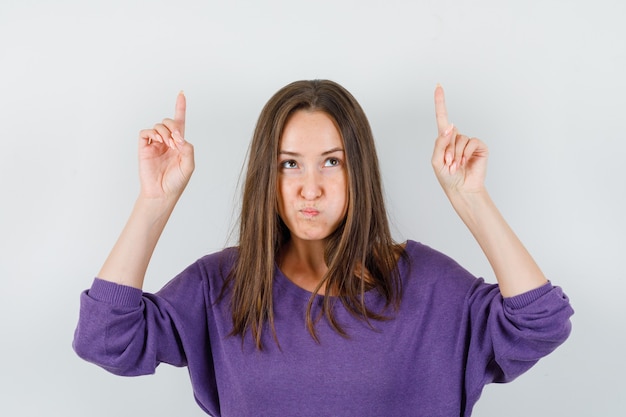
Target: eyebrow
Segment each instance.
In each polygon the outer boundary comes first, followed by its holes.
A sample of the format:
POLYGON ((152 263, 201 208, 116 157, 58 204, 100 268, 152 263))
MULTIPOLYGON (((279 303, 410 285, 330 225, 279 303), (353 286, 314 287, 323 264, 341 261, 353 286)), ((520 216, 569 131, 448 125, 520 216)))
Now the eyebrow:
MULTIPOLYGON (((326 151, 321 154, 323 156, 337 152, 344 152, 344 148, 337 147, 326 151)), ((280 149, 279 154, 293 156, 303 156, 299 153, 285 150, 281 150, 280 149)))

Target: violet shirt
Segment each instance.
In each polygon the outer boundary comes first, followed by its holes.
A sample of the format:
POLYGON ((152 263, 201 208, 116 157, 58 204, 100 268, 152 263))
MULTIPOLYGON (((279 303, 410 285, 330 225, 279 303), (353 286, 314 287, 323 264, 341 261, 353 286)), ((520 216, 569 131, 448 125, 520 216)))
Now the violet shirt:
MULTIPOLYGON (((188 368, 196 400, 203 410, 215 417, 264 416, 469 416, 485 384, 492 382, 508 382, 524 372, 562 343, 569 336, 572 310, 561 289, 549 284, 519 296, 503 299, 497 286, 474 277, 450 258, 424 245, 409 240, 406 247, 408 258, 399 260, 398 267, 404 289, 400 308, 389 321, 372 321, 373 328, 350 315, 339 302, 335 307, 336 317, 350 336, 346 338, 333 331, 324 318, 317 323, 319 344, 314 341, 305 326, 305 310, 311 294, 292 283, 277 267, 273 290, 276 331, 280 349, 268 329, 264 332, 263 351, 257 350, 249 334, 243 339, 228 335, 233 327, 228 297, 217 303, 222 283, 232 266, 238 250, 232 248, 200 258, 154 295, 96 278, 90 290, 82 293, 80 315, 73 346, 81 357, 119 375, 152 374, 161 362, 188 368)), ((376 312, 382 309, 385 301, 375 290, 366 293, 366 304, 376 312)), ((314 305, 321 305, 322 297, 318 296, 314 305)))

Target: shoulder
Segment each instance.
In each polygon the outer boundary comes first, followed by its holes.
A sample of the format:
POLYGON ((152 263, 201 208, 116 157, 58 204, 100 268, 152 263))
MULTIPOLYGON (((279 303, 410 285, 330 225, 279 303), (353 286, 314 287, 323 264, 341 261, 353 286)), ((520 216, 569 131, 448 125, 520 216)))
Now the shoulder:
POLYGON ((237 258, 238 250, 234 247, 230 247, 214 253, 208 254, 198 259, 186 268, 167 284, 160 292, 181 291, 187 292, 194 291, 200 286, 211 292, 215 289, 221 290, 222 285, 232 269, 237 258))
POLYGON ((411 240, 407 240, 405 247, 406 259, 410 264, 411 268, 417 268, 425 272, 436 272, 434 273, 448 272, 463 271, 463 273, 468 273, 464 268, 459 265, 456 261, 447 255, 433 248, 422 243, 411 240))
POLYGON ((220 275, 228 275, 232 269, 236 261, 238 254, 238 248, 234 247, 229 247, 217 252, 206 255, 197 260, 195 264, 202 270, 208 274, 213 275, 217 274, 220 275))
POLYGON ((409 239, 405 246, 405 257, 400 259, 398 269, 404 285, 409 288, 418 286, 422 292, 426 288, 434 292, 441 292, 449 295, 454 293, 463 298, 473 286, 484 282, 481 278, 477 278, 449 256, 429 246, 409 239))

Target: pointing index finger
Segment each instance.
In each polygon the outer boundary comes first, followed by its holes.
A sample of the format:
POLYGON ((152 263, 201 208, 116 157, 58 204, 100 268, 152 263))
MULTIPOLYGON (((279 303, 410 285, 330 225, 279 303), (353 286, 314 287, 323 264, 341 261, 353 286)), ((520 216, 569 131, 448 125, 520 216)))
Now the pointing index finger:
POLYGON ((450 124, 448 118, 447 109, 445 103, 445 97, 444 92, 442 86, 438 84, 435 90, 435 109, 437 125, 439 134, 442 135, 446 130, 450 124))
POLYGON ((185 125, 186 111, 186 99, 183 91, 180 91, 177 97, 175 109, 174 120, 181 130, 180 134, 184 136, 185 125))

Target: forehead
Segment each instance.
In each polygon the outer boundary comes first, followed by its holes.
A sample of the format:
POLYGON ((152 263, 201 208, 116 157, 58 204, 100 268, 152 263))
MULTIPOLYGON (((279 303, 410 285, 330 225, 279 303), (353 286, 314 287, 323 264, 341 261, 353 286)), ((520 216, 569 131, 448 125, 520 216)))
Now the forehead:
POLYGON ((301 153, 305 151, 315 152, 317 150, 325 151, 332 148, 343 147, 343 140, 334 120, 327 113, 320 111, 298 110, 289 117, 284 127, 280 141, 280 150, 301 153))

